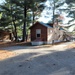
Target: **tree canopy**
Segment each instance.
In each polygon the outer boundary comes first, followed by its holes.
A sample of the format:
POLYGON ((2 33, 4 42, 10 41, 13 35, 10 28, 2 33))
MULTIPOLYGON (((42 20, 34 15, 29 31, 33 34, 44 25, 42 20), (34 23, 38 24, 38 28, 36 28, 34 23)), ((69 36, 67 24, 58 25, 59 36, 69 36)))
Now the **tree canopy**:
POLYGON ((9 26, 12 31, 14 35, 15 39, 16 42, 18 39, 18 28, 22 29, 21 30, 22 35, 21 33, 22 37, 21 35, 23 41, 27 40, 26 39, 26 37, 28 33, 27 31, 31 23, 34 23, 36 18, 39 14, 37 14, 41 12, 43 8, 43 3, 46 1, 44 0, 5 0, 5 3, 2 5, 0 5, 1 9, 0 10, 0 14, 1 12, 2 16, 0 20, 1 21, 0 26, 1 27, 5 28, 3 29, 8 28, 9 30, 9 26))
MULTIPOLYGON (((45 20, 48 22, 53 22, 53 24, 55 20, 58 19, 59 15, 60 17, 63 11, 66 15, 67 13, 66 17, 69 18, 69 17, 72 18, 67 24, 71 25, 67 27, 68 29, 66 30, 73 28, 74 31, 75 25, 74 27, 75 23, 74 25, 75 17, 75 1, 73 0, 5 0, 5 4, 4 2, 1 6, 0 4, 0 28, 4 29, 8 29, 9 31, 13 33, 15 40, 16 41, 18 41, 18 37, 21 37, 22 39, 22 41, 26 41, 27 37, 27 36, 29 33, 29 28, 31 24, 33 25, 37 20, 39 17, 41 13, 42 16, 40 17, 44 16, 42 17, 47 19, 45 20), (64 6, 66 3, 67 7, 64 6), (50 19, 49 20, 49 21, 46 20, 50 19), (62 8, 63 7, 65 8, 62 8)), ((62 21, 60 20, 59 20, 60 22, 62 21)))

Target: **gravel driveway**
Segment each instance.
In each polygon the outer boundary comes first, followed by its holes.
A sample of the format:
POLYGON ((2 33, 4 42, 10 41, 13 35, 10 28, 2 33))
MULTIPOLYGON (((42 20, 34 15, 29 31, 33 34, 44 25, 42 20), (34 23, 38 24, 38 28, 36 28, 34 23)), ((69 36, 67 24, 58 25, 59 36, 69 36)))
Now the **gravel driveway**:
MULTIPOLYGON (((75 49, 68 48, 66 47, 74 42, 65 42, 67 43, 58 44, 60 45, 56 45, 50 46, 52 45, 40 46, 14 46, 2 48, 1 47, 1 51, 3 51, 4 54, 2 55, 5 55, 6 56, 2 59, 0 59, 0 75, 75 75, 75 49), (10 54, 7 54, 8 53, 10 54)), ((0 55, 0 56, 4 57, 1 55, 0 55)), ((3 53, 0 53, 1 54, 3 53)))

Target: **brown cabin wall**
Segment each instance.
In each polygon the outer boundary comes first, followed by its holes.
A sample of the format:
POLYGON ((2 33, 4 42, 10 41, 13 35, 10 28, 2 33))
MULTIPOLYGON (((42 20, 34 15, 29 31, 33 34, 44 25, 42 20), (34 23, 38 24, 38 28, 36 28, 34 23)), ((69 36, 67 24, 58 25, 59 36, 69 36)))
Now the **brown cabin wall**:
POLYGON ((36 38, 36 29, 41 29, 41 38, 39 38, 43 41, 47 41, 47 27, 44 26, 38 23, 37 24, 33 26, 30 30, 31 34, 31 41, 34 41, 36 38))
POLYGON ((10 40, 11 36, 11 33, 4 31, 1 32, 0 30, 0 40, 10 40))

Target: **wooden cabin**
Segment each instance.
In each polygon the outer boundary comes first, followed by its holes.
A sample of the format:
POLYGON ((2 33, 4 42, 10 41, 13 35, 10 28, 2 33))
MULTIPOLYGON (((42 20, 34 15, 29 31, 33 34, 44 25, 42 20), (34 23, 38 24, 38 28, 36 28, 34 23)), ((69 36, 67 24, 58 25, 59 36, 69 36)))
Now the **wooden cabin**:
POLYGON ((11 33, 8 31, 0 30, 0 41, 4 41, 12 39, 11 38, 11 33))
POLYGON ((64 32, 63 29, 58 28, 57 26, 53 26, 52 24, 46 24, 42 22, 36 22, 35 24, 30 27, 31 39, 31 43, 34 45, 40 44, 38 45, 43 44, 48 44, 52 43, 53 39, 55 41, 62 41, 64 37, 63 36, 64 32))

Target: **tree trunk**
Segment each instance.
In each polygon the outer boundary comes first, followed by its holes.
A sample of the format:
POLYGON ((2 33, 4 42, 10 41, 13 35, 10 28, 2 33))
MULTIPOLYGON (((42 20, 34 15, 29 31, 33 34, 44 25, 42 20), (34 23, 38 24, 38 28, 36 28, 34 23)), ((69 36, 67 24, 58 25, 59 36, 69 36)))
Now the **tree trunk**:
POLYGON ((34 19, 35 21, 34 17, 35 19, 34 11, 33 9, 33 25, 34 23, 34 19))
POLYGON ((24 21, 23 32, 23 36, 22 41, 27 41, 26 38, 26 15, 27 11, 25 1, 24 2, 24 21))
POLYGON ((53 11, 53 25, 54 23, 55 17, 54 19, 55 11, 55 1, 53 1, 53 6, 54 4, 53 11))
POLYGON ((15 41, 17 41, 17 30, 16 26, 15 21, 13 21, 14 29, 14 33, 15 41))
MULTIPOLYGON (((54 6, 53 9, 53 21, 52 19, 53 23, 53 27, 54 27, 54 23, 55 17, 54 19, 55 11, 55 1, 53 1, 54 6)), ((54 40, 52 40, 52 44, 54 44, 54 40)))
POLYGON ((13 34, 15 38, 15 41, 17 41, 17 32, 16 23, 15 25, 16 16, 15 18, 14 16, 15 20, 13 20, 12 11, 13 13, 12 7, 12 3, 11 6, 11 13, 12 23, 14 24, 12 24, 14 27, 13 31, 15 32, 13 34))

